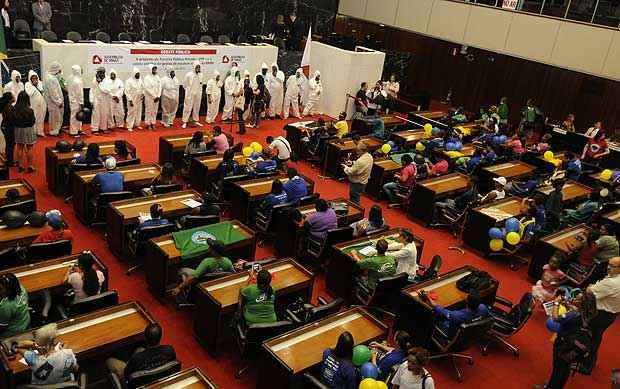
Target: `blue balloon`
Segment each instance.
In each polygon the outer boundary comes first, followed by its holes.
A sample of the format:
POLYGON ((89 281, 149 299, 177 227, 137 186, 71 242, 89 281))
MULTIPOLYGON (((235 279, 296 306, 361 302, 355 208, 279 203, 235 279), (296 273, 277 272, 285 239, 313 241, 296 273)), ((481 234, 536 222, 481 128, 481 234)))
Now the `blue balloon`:
POLYGON ((620 171, 615 171, 612 173, 611 180, 613 181, 617 180, 620 176, 620 171))
POLYGON ((507 232, 518 232, 520 229, 520 223, 518 219, 514 218, 511 218, 506 221, 505 226, 507 232))
POLYGON ((365 362, 361 367, 360 371, 362 378, 373 378, 373 379, 377 378, 378 374, 378 370, 376 366, 371 362, 365 362))
POLYGON ((499 138, 499 142, 501 143, 505 143, 507 140, 507 136, 505 135, 500 135, 499 138))
POLYGON ((555 333, 559 332, 560 328, 560 323, 557 322, 550 318, 548 318, 546 322, 546 326, 548 330, 555 333))
POLYGON ((444 146, 447 152, 448 151, 452 151, 453 149, 453 144, 450 142, 446 142, 444 146))
POLYGON ((489 229, 489 235, 490 239, 503 239, 504 236, 502 230, 496 227, 494 227, 489 229))
POLYGON ((492 139, 492 143, 497 145, 498 144, 500 143, 500 137, 498 136, 493 136, 492 139))
POLYGON ((463 149, 463 145, 461 141, 456 141, 455 144, 455 150, 458 150, 459 151, 463 149))

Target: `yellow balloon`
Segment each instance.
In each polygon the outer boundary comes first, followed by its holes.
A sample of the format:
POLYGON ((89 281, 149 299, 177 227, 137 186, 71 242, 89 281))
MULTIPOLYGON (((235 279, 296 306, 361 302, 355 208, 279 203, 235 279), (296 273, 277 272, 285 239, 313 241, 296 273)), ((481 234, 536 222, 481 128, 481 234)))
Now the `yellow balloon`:
POLYGON ((249 157, 254 151, 252 147, 248 146, 247 146, 242 149, 242 152, 245 157, 249 157))
POLYGON ((375 379, 371 378, 365 378, 360 382, 359 389, 377 389, 377 382, 375 379))
POLYGON ((425 145, 421 142, 417 142, 416 145, 416 150, 420 152, 423 152, 425 149, 425 145))
POLYGON ((430 123, 428 123, 424 125, 424 128, 425 132, 431 132, 433 127, 432 126, 430 123))
POLYGON ((551 151, 547 151, 543 154, 544 160, 548 161, 552 161, 554 158, 554 153, 551 151))
POLYGON ((381 150, 384 154, 388 154, 391 150, 391 146, 387 143, 382 145, 381 150))
POLYGON ((386 383, 383 381, 376 381, 375 388, 376 389, 386 389, 388 388, 386 383))
POLYGON ((613 173, 610 169, 606 169, 602 171, 600 175, 600 178, 607 181, 608 180, 610 179, 613 173))
POLYGON ((252 142, 250 145, 250 146, 253 150, 255 152, 261 153, 263 150, 263 148, 261 144, 257 142, 252 142))
POLYGON ((509 232, 506 236, 506 240, 509 244, 514 245, 518 244, 519 243, 521 238, 519 234, 516 232, 509 232))
POLYGON ((503 247, 503 240, 499 239, 492 239, 489 244, 490 247, 492 251, 500 251, 503 247))

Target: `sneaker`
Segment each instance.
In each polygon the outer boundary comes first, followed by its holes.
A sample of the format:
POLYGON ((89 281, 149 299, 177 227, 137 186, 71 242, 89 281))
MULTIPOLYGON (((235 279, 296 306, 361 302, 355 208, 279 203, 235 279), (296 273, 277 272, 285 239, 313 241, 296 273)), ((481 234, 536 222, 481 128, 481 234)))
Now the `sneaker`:
POLYGON ((187 123, 183 123, 181 127, 184 129, 187 128, 187 123))
POLYGON ((128 130, 127 128, 128 132, 133 132, 133 128, 128 128, 128 130))
POLYGON ((144 128, 141 126, 139 126, 135 129, 139 130, 143 130, 144 128))

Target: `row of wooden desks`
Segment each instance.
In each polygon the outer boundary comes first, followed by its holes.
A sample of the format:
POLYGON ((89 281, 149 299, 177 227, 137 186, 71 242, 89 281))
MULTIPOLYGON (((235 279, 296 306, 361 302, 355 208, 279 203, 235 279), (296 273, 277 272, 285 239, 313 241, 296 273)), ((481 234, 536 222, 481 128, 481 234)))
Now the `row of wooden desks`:
MULTIPOLYGON (((249 271, 245 271, 197 284, 196 310, 194 316, 194 332, 201 344, 205 345, 211 353, 216 353, 218 344, 223 338, 223 331, 237 308, 240 290, 248 284, 249 271)), ((314 275, 292 259, 283 259, 264 266, 272 275, 272 280, 271 284, 276 294, 276 312, 282 314, 289 302, 298 297, 303 297, 305 301, 309 301, 312 291, 314 275)))
MULTIPOLYGON (((344 177, 344 173, 341 164, 346 160, 354 157, 356 147, 356 143, 350 139, 338 139, 327 142, 326 154, 322 171, 322 175, 328 175, 332 177, 339 178, 344 177)), ((368 152, 372 152, 380 148, 384 142, 377 138, 369 136, 365 136, 360 139, 367 145, 368 152)))
POLYGON ((460 173, 452 173, 450 174, 425 180, 419 182, 414 189, 413 198, 409 208, 409 213, 414 217, 427 223, 432 221, 436 201, 437 202, 448 198, 452 198, 469 189, 471 185, 469 177, 460 173))
POLYGON ((401 128, 410 126, 411 125, 401 118, 394 115, 382 115, 379 117, 374 116, 370 116, 359 118, 353 119, 351 123, 351 131, 356 134, 363 135, 371 134, 374 130, 375 124, 380 118, 383 122, 385 130, 391 132, 397 130, 401 128))
POLYGON ((424 129, 418 128, 420 129, 412 129, 400 131, 392 132, 390 135, 390 140, 394 141, 399 147, 404 148, 410 148, 414 146, 418 142, 426 138, 424 129))
POLYGON ((383 197, 383 184, 393 181, 394 175, 402 169, 402 165, 389 158, 381 160, 375 160, 371 172, 368 183, 366 187, 366 193, 374 199, 379 200, 383 197))
POLYGON ((616 209, 616 210, 608 212, 602 215, 604 220, 611 223, 617 227, 615 228, 620 228, 620 209, 616 209))
POLYGON ((521 161, 512 161, 510 162, 502 163, 490 166, 484 167, 480 170, 480 186, 481 191, 486 192, 494 187, 492 179, 498 177, 504 177, 509 181, 522 179, 531 175, 537 169, 533 166, 521 161))
MULTIPOLYGON (((215 178, 216 180, 217 167, 223 159, 223 155, 212 155, 208 156, 202 156, 193 158, 190 163, 189 179, 190 186, 197 191, 202 192, 208 189, 215 178)), ((246 163, 246 158, 240 152, 234 155, 234 159, 239 165, 244 166, 246 163)))
MULTIPOLYGON (((172 162, 175 167, 180 167, 184 155, 185 149, 192 137, 194 132, 190 132, 186 133, 182 133, 164 136, 159 137, 159 157, 158 161, 160 165, 162 165, 167 162, 172 162)), ((212 136, 212 131, 204 129, 202 131, 206 138, 212 136)), ((198 127, 195 131, 199 131, 198 127)))
POLYGON ((6 225, 0 225, 0 250, 2 250, 10 247, 21 246, 28 246, 37 238, 40 233, 51 229, 47 224, 42 227, 34 227, 29 224, 26 224, 18 228, 12 229, 7 228, 6 225))
POLYGON ((10 189, 16 189, 19 193, 19 201, 24 201, 32 199, 35 200, 35 190, 31 184, 27 180, 23 179, 12 179, 8 180, 0 181, 0 206, 3 206, 7 203, 6 194, 10 189))
MULTIPOLYGON (((575 181, 570 180, 565 183, 562 189, 562 201, 565 206, 571 204, 584 200, 589 197, 593 190, 593 189, 587 186, 575 181)), ((536 192, 541 194, 547 197, 553 190, 552 186, 537 188, 536 192)))

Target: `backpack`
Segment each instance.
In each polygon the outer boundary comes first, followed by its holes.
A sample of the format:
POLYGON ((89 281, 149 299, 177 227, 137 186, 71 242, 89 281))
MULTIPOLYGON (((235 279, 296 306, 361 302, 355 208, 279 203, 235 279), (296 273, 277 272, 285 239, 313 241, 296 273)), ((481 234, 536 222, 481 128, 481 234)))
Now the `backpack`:
POLYGON ((576 366, 575 370, 584 375, 590 375, 593 367, 589 361, 593 347, 593 342, 591 330, 585 326, 581 325, 572 331, 558 339, 557 352, 558 357, 571 364, 576 366))
POLYGON ((469 293, 473 290, 479 291, 483 291, 489 288, 493 285, 494 279, 487 272, 483 271, 473 271, 473 272, 457 281, 456 285, 459 290, 469 293))

